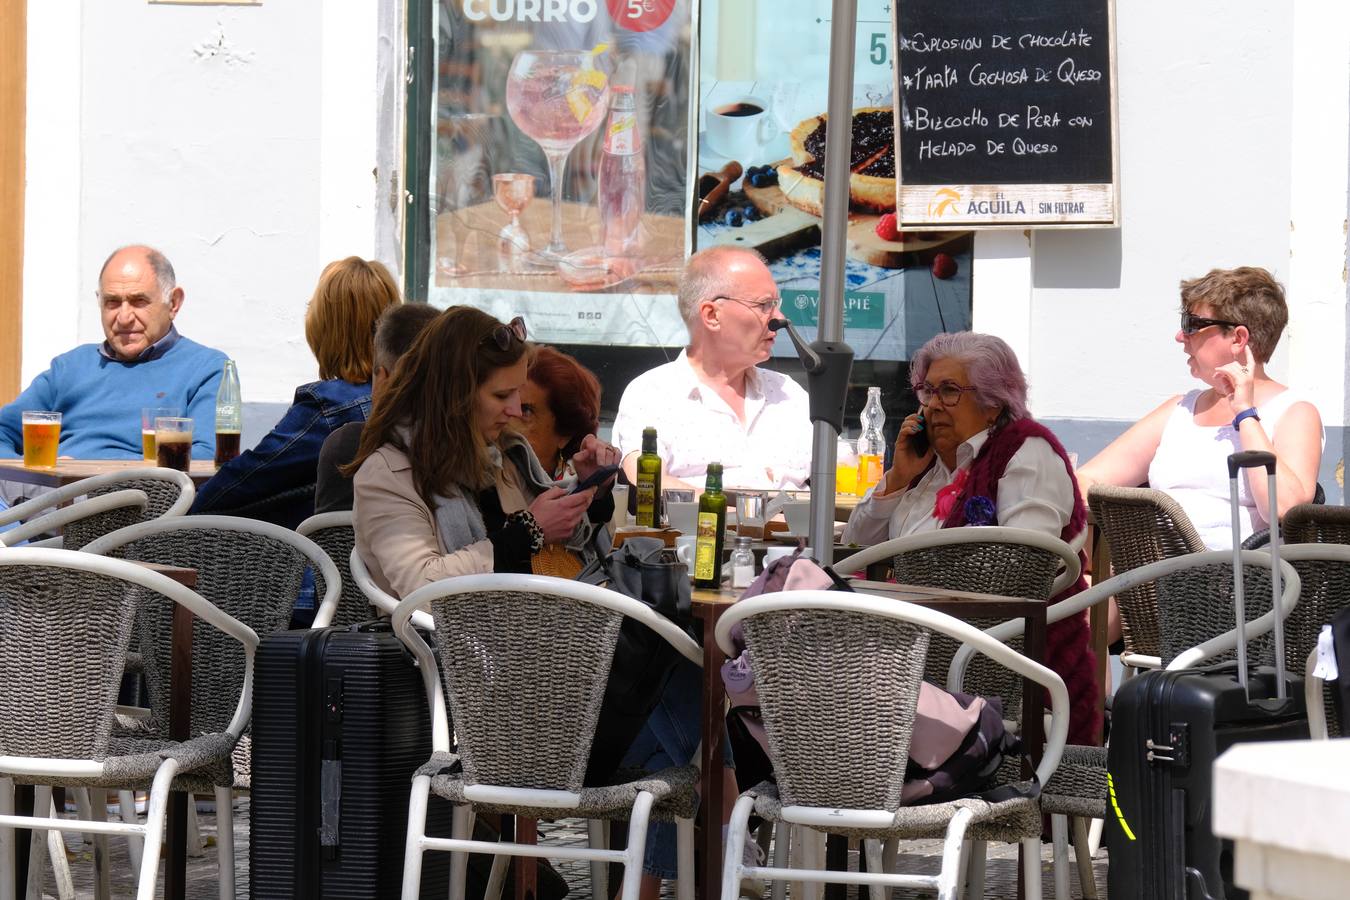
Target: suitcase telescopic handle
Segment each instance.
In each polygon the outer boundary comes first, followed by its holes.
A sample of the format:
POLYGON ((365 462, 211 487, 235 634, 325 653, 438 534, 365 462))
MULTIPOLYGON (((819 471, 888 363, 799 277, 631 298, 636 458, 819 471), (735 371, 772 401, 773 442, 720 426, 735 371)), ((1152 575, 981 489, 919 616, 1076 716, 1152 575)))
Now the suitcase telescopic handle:
POLYGON ((1252 468, 1260 466, 1266 468, 1268 474, 1273 476, 1276 469, 1276 455, 1268 451, 1249 450, 1233 453, 1228 458, 1229 479, 1235 479, 1239 469, 1252 468))
POLYGON ((1281 601, 1282 590, 1279 557, 1280 544, 1276 482, 1277 461, 1275 454, 1268 451, 1248 450, 1231 454, 1228 458, 1231 500, 1236 624, 1238 635, 1237 648, 1239 679, 1245 690, 1247 683, 1246 637, 1245 624, 1245 598, 1241 560, 1240 525, 1237 476, 1240 469, 1264 467, 1267 473, 1268 515, 1270 538, 1268 546, 1272 565, 1272 608, 1274 619, 1276 686, 1277 699, 1286 698, 1283 616, 1281 601))

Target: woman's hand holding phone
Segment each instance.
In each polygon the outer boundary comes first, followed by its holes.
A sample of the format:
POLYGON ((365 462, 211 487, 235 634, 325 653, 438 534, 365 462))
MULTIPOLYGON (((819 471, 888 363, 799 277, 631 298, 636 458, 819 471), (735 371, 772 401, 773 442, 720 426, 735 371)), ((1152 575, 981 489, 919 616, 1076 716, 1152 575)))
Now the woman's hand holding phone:
POLYGON ((594 497, 595 489, 589 488, 571 493, 554 486, 538 496, 528 509, 543 532, 545 541, 551 543, 564 541, 572 536, 594 497))
POLYGON ((910 482, 926 468, 932 456, 932 451, 922 409, 903 420, 895 443, 891 467, 884 475, 884 492, 889 493, 906 488, 910 482))

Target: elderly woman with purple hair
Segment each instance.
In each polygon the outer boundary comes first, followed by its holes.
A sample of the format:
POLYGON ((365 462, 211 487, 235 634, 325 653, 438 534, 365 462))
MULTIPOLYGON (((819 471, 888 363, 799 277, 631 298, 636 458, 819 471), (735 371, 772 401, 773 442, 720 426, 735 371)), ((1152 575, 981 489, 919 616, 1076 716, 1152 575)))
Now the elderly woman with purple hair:
MULTIPOLYGON (((1069 542, 1086 527, 1086 513, 1067 454, 1054 434, 1029 416, 1026 378, 1011 348, 997 336, 970 332, 938 334, 920 349, 910 364, 911 383, 922 407, 903 421, 894 449, 892 465, 854 511, 842 536, 845 543, 869 544, 935 529, 971 525, 999 525, 1041 531, 1069 542)), ((1070 740, 1085 743, 1094 738, 1100 725, 1086 617, 1078 616, 1057 623, 1049 628, 1047 664, 1063 677, 1071 695, 1070 740)), ((1054 601, 1076 594, 1087 586, 1082 578, 1054 601)))

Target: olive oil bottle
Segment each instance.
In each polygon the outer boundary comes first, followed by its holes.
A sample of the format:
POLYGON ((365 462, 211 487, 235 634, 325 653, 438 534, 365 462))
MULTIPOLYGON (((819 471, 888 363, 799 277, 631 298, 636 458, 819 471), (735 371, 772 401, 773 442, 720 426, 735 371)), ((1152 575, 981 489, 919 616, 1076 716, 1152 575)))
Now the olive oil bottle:
POLYGON ((636 525, 643 527, 658 527, 661 523, 660 507, 661 489, 662 460, 657 451, 657 430, 651 426, 643 429, 642 450, 636 462, 636 525))
POLYGON ((726 497, 722 490, 723 466, 717 461, 708 464, 704 494, 700 496, 697 518, 694 573, 694 584, 698 589, 720 589, 726 513, 727 508, 726 497))

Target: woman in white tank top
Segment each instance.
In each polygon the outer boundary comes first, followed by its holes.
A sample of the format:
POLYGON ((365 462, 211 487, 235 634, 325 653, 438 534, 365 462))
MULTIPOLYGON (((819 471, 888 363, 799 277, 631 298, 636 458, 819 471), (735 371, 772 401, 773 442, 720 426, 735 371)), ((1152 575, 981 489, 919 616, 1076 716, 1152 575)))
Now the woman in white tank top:
MULTIPOLYGON (((1232 547, 1226 457, 1237 450, 1262 450, 1276 453, 1278 515, 1313 498, 1325 438, 1319 413, 1312 403, 1270 378, 1265 370, 1289 317, 1282 288, 1264 268, 1242 267, 1216 271, 1181 283, 1181 327, 1174 336, 1186 355, 1191 374, 1208 387, 1167 399, 1076 472, 1084 497, 1093 482, 1130 487, 1144 483, 1175 496, 1211 550, 1232 547)), ((1248 469, 1239 476, 1242 536, 1268 526, 1268 500, 1264 470, 1248 469)))

